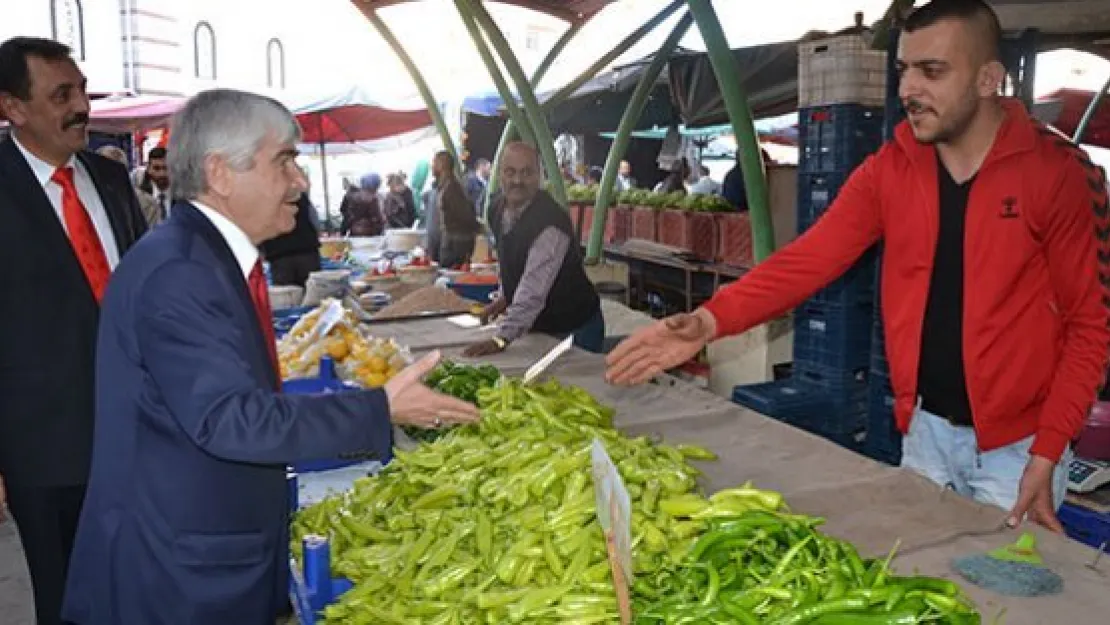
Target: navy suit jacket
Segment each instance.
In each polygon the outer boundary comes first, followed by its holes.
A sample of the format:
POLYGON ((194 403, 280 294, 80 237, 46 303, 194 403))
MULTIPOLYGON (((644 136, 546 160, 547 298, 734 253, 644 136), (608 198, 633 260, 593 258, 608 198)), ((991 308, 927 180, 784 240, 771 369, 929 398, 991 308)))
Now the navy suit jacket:
POLYGON ((381 390, 316 396, 286 396, 275 392, 276 378, 243 274, 228 245, 210 221, 189 203, 177 203, 167 221, 137 244, 118 268, 104 298, 97 350, 95 427, 91 478, 69 571, 64 618, 79 625, 270 625, 287 590, 288 503, 286 463, 371 451, 387 460, 393 441, 386 396, 381 390))

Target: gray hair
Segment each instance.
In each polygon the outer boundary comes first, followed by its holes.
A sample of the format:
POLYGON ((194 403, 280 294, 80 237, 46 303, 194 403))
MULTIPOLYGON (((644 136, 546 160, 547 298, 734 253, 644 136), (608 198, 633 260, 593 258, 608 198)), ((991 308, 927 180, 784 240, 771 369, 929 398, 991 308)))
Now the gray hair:
POLYGON ((225 157, 231 167, 239 171, 251 170, 254 166, 254 158, 262 143, 269 136, 274 136, 280 143, 297 143, 301 136, 300 128, 291 112, 276 100, 265 96, 229 89, 216 89, 198 93, 188 101, 172 122, 167 160, 174 200, 193 200, 209 189, 203 165, 207 157, 216 154, 225 157))

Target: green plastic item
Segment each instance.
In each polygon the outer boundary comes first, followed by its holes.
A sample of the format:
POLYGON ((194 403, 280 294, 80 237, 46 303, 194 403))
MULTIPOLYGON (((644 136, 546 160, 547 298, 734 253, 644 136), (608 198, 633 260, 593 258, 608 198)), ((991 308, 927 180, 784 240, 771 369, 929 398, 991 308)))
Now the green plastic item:
POLYGON ((1033 533, 1024 532, 1015 543, 999 548, 988 553, 989 557, 998 560, 1023 563, 1038 566, 1043 566, 1043 559, 1036 548, 1036 538, 1033 533))

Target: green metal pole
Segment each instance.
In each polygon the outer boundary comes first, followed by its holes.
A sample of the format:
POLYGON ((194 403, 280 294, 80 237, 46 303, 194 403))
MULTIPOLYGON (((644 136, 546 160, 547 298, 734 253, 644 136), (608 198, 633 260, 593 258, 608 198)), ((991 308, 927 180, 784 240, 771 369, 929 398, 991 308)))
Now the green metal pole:
POLYGON ((483 62, 508 112, 511 122, 520 128, 520 133, 526 142, 535 143, 535 137, 525 115, 517 104, 512 91, 501 72, 496 60, 490 50, 482 31, 478 26, 466 0, 455 0, 455 4, 458 10, 461 19, 472 39, 473 43, 483 62))
POLYGON ((747 200, 752 223, 754 256, 757 263, 765 259, 774 251, 775 244, 763 160, 745 90, 739 80, 740 70, 731 52, 721 25, 710 0, 687 0, 689 9, 698 25, 723 98, 725 103, 741 155, 740 164, 745 184, 747 200))
POLYGON ((501 31, 480 1, 470 0, 458 0, 468 5, 478 23, 482 27, 509 74, 521 98, 524 109, 536 139, 536 146, 541 155, 556 201, 565 207, 567 202, 565 185, 559 170, 557 158, 554 149, 554 139, 532 88, 509 44, 501 31))
POLYGON ((598 191, 587 249, 586 264, 593 264, 599 260, 603 244, 603 239, 607 214, 621 161, 630 141, 632 132, 641 115, 657 79, 681 40, 685 35, 694 20, 688 11, 679 21, 642 75, 622 116, 607 158, 600 187, 598 191))
POLYGON ((360 10, 371 23, 401 61, 418 89, 444 145, 445 149, 451 154, 456 163, 462 164, 439 105, 426 81, 412 59, 385 23, 377 14, 375 9, 362 3, 356 3, 360 10))
POLYGON ((1108 90, 1110 90, 1110 78, 1107 79, 1101 90, 1094 94, 1080 121, 1077 126, 1072 139, 1077 145, 1081 144, 1087 129, 1108 90))
MULTIPOLYGON (((498 187, 501 157, 505 147, 512 139, 516 131, 515 125, 510 118, 504 129, 494 156, 490 177, 483 205, 483 218, 487 217, 492 196, 498 187)), ((577 22, 568 27, 568 28, 547 54, 533 74, 531 81, 533 89, 537 89, 543 78, 553 63, 582 27, 583 22, 577 22)))
POLYGON ((560 104, 568 98, 584 84, 595 77, 599 73, 627 51, 673 14, 685 4, 685 0, 674 0, 650 20, 630 34, 609 52, 601 57, 581 74, 558 91, 544 103, 545 110, 549 111, 560 104))

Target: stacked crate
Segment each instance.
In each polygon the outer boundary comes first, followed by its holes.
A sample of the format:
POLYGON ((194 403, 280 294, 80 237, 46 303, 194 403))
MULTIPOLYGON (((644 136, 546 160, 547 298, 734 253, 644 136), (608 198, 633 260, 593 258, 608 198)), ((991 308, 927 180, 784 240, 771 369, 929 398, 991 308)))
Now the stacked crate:
POLYGON ((877 460, 898 466, 901 459, 901 435, 894 422, 894 396, 888 363, 885 352, 885 338, 880 309, 881 309, 878 284, 880 277, 876 271, 876 302, 873 320, 870 367, 868 379, 868 404, 865 441, 862 450, 867 455, 877 460))
MULTIPOLYGON (((877 254, 873 249, 843 275, 794 311, 794 360, 792 377, 783 381, 737 387, 732 397, 736 402, 851 447, 858 449, 868 425, 869 379, 871 364, 877 254)), ((870 50, 860 36, 850 35, 805 43, 799 45, 799 108, 798 225, 800 233, 814 225, 829 207, 855 168, 881 145, 883 134, 883 103, 885 96, 885 53, 870 50)))

